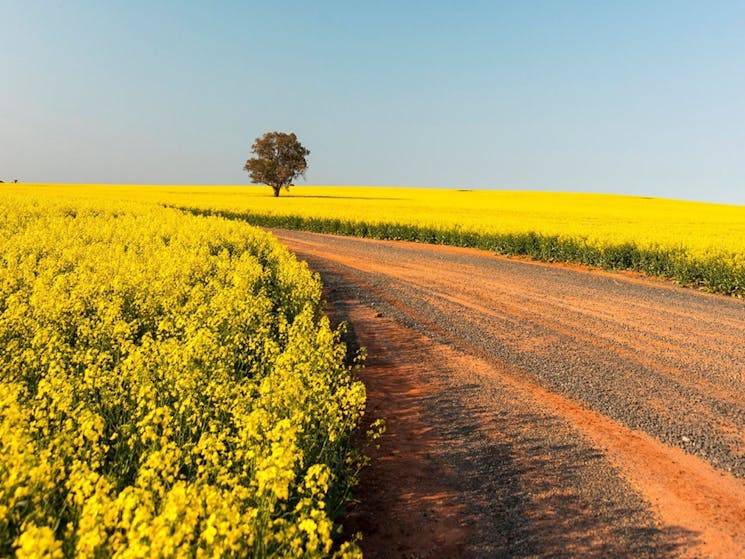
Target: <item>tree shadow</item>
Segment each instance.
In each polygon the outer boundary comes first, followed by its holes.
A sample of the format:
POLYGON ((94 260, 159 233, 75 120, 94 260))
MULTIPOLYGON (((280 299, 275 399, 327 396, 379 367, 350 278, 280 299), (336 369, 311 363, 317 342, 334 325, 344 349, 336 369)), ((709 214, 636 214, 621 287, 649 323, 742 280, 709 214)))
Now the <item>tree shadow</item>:
POLYGON ((315 199, 329 199, 352 200, 365 200, 388 201, 408 201, 412 200, 411 198, 397 197, 378 197, 356 196, 343 196, 321 195, 309 195, 293 193, 285 197, 290 198, 315 199))

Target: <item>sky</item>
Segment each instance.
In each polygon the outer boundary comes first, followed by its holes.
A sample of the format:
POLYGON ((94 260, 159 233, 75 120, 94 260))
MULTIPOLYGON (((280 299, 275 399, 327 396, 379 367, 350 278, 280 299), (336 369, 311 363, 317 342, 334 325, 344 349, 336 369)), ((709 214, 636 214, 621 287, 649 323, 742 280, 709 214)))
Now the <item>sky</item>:
POLYGON ((283 1, 74 1, 0 0, 0 179, 39 182, 179 184, 248 184, 244 166, 254 139, 271 130, 294 132, 311 153, 305 183, 602 192, 745 204, 745 2, 631 1, 618 2, 576 1, 283 1))

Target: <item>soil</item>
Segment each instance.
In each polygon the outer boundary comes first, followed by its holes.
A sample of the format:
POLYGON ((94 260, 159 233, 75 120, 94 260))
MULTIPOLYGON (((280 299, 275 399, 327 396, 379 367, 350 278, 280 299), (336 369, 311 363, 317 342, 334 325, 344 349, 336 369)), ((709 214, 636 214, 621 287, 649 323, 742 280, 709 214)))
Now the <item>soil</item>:
POLYGON ((476 250, 275 230, 275 234, 322 276, 329 315, 336 321, 348 321, 350 345, 367 347, 367 364, 360 374, 368 389, 367 419, 384 418, 388 429, 363 476, 356 501, 344 520, 345 530, 362 533, 366 557, 557 557, 745 557, 745 301, 707 294, 642 277, 507 259, 476 250))

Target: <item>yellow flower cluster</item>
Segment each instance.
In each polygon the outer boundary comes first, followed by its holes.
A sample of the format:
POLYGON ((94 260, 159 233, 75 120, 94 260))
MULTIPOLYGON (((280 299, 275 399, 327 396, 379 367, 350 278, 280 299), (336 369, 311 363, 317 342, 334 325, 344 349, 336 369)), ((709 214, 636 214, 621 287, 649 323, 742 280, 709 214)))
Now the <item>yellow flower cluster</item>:
POLYGON ((111 198, 48 196, 38 192, 0 191, 0 555, 22 557, 295 557, 360 556, 355 542, 342 542, 333 518, 351 483, 349 435, 362 416, 366 392, 344 364, 345 348, 320 312, 320 280, 271 236, 244 223, 194 216, 153 204, 115 201, 111 198))

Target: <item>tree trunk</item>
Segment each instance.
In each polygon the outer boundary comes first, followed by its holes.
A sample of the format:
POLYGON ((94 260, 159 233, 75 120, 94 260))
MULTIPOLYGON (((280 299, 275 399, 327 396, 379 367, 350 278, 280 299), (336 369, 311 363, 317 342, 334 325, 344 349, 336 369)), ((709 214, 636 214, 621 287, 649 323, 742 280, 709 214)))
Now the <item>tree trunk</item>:
POLYGON ((279 197, 281 186, 272 185, 272 187, 274 191, 274 197, 279 197))

